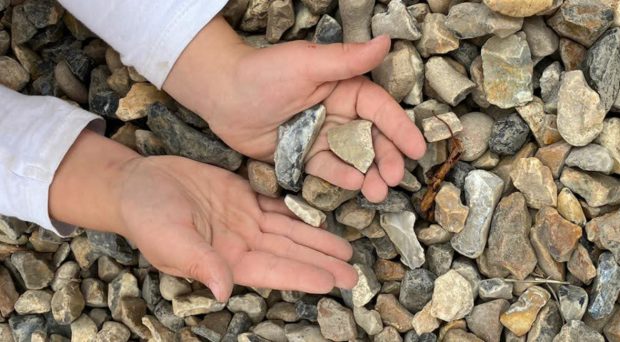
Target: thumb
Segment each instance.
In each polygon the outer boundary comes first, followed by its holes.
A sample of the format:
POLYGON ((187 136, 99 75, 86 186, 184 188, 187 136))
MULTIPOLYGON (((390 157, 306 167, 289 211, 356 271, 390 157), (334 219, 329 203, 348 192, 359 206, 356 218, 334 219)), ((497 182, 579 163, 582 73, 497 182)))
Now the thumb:
POLYGON ((289 44, 284 44, 282 48, 289 48, 292 55, 286 62, 295 61, 293 64, 299 68, 301 73, 314 81, 322 83, 327 82, 343 80, 364 74, 376 68, 384 59, 390 49, 391 40, 388 36, 383 35, 364 43, 340 43, 323 45, 319 45, 306 42, 302 42, 289 44))

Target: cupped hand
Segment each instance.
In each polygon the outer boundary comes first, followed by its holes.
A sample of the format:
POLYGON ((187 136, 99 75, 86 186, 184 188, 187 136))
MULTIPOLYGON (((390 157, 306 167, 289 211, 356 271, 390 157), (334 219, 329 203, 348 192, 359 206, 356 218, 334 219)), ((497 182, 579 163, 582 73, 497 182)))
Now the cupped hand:
POLYGON ((328 293, 333 287, 352 288, 357 282, 356 272, 346 262, 353 253, 348 242, 322 229, 314 228, 288 216, 283 201, 257 196, 241 177, 227 171, 180 157, 164 156, 135 159, 127 168, 126 175, 120 186, 122 234, 137 245, 145 257, 158 269, 169 274, 198 280, 209 287, 219 301, 225 301, 230 295, 234 283, 246 286, 300 291, 312 293, 328 293))
POLYGON ((194 40, 179 59, 163 87, 180 102, 205 118, 214 132, 235 150, 256 159, 272 162, 277 140, 277 128, 296 114, 318 103, 324 102, 328 114, 323 128, 306 160, 306 172, 344 188, 354 190, 360 189, 369 200, 377 202, 383 199, 387 193, 387 187, 397 185, 403 177, 404 163, 403 154, 416 160, 425 153, 425 143, 420 132, 401 107, 384 89, 362 76, 380 64, 390 49, 390 38, 383 36, 364 44, 339 44, 319 45, 304 41, 298 41, 275 45, 264 49, 255 49, 243 44, 222 18, 216 18, 194 40), (329 149, 325 133, 330 128, 360 118, 374 122, 373 135, 376 156, 375 162, 365 175, 339 159, 329 149))

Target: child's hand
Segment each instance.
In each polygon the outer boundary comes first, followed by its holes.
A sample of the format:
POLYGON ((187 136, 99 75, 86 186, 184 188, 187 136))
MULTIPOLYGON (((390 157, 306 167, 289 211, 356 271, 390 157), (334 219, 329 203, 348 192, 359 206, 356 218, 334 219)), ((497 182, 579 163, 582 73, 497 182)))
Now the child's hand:
POLYGON ((306 161, 306 172, 348 189, 361 189, 369 200, 381 201, 387 193, 387 186, 396 186, 403 177, 404 162, 401 152, 415 160, 424 154, 425 144, 419 131, 392 97, 379 86, 360 76, 380 64, 389 50, 390 38, 380 37, 366 44, 344 44, 318 45, 303 41, 290 42, 263 49, 255 49, 244 45, 222 18, 215 18, 192 42, 177 62, 164 85, 164 89, 185 105, 205 118, 213 131, 235 150, 256 159, 271 161, 276 147, 278 127, 297 113, 323 101, 328 113, 325 125, 306 161), (326 129, 355 119, 359 117, 374 122, 375 163, 365 175, 338 159, 327 147, 326 129))

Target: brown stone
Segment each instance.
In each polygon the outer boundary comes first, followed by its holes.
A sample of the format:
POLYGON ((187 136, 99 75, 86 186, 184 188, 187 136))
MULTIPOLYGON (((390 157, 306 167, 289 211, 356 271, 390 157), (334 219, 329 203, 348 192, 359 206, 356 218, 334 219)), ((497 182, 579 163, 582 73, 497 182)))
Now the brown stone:
POLYGON ((435 219, 440 226, 447 231, 453 233, 458 233, 463 230, 470 208, 461 203, 461 190, 452 184, 450 183, 444 183, 438 193, 435 199, 435 219))
POLYGON ((586 218, 580 203, 574 194, 567 188, 563 188, 558 196, 558 212, 566 219, 579 226, 584 226, 586 222, 586 218))
POLYGON ((556 261, 550 253, 546 245, 545 235, 541 225, 534 225, 530 231, 530 241, 535 251, 538 262, 538 266, 547 277, 554 280, 564 280, 565 276, 565 271, 564 264, 556 261))
POLYGON ((523 193, 527 201, 529 207, 537 209, 547 206, 551 206, 555 207, 557 204, 557 187, 554 181, 550 169, 543 164, 538 158, 523 158, 516 162, 510 175, 514 185, 518 189, 523 193))
POLYGON ((567 143, 563 141, 561 141, 541 148, 537 151, 535 156, 546 166, 550 169, 554 179, 558 179, 565 164, 565 161, 572 147, 572 146, 567 143))
POLYGON ((448 241, 452 238, 453 234, 447 231, 440 226, 436 224, 432 224, 432 225, 414 230, 417 236, 419 241, 427 246, 430 245, 443 243, 448 241))
POLYGON ((539 145, 543 146, 555 143, 562 139, 557 129, 557 116, 545 113, 544 104, 540 98, 534 96, 534 100, 525 105, 516 108, 518 113, 528 125, 539 145))
POLYGON ((609 342, 620 342, 620 310, 616 310, 615 314, 611 318, 605 327, 604 326, 603 332, 605 336, 609 342))
POLYGON ((412 320, 412 324, 413 328, 418 335, 421 335, 425 333, 430 333, 437 329, 440 325, 440 321, 431 314, 432 303, 430 302, 424 306, 424 308, 415 314, 412 320))
POLYGON ((538 286, 535 286, 528 289, 519 297, 518 301, 512 304, 507 311, 500 316, 500 322, 509 330, 517 336, 523 336, 530 330, 539 312, 546 304, 550 297, 550 293, 538 286))
POLYGON ((620 260, 620 210, 592 219, 586 226, 586 229, 588 240, 595 243, 599 248, 607 250, 613 253, 616 260, 620 260))
POLYGON ((528 158, 533 156, 537 149, 536 144, 532 143, 526 143, 516 155, 512 156, 506 157, 501 160, 497 167, 496 167, 491 171, 501 178, 504 182, 504 193, 513 188, 511 177, 510 175, 513 170, 514 166, 516 162, 524 158, 528 158))
POLYGON ((399 303, 397 298, 393 295, 389 294, 380 294, 377 298, 375 308, 379 313, 385 325, 391 326, 397 329, 401 333, 405 333, 413 328, 412 323, 413 315, 399 303))
POLYGON ((489 302, 480 304, 475 306, 470 314, 466 318, 468 328, 477 336, 485 341, 492 342, 499 342, 500 340, 503 327, 499 321, 500 315, 507 310, 510 304, 506 299, 497 299, 489 302))
POLYGON ((589 284, 596 275, 597 274, 596 269, 586 248, 579 244, 578 244, 567 264, 567 267, 570 273, 578 279, 585 284, 589 284))
POLYGON ((536 217, 534 229, 540 229, 543 244, 556 261, 561 262, 565 262, 569 260, 578 242, 582 235, 582 228, 562 218, 556 210, 549 207, 545 207, 539 211, 536 217))
POLYGON ((561 38, 559 47, 560 55, 562 61, 564 65, 565 71, 579 70, 586 56, 587 50, 584 46, 569 39, 565 38, 561 38))
POLYGON ((485 342, 473 334, 461 329, 451 329, 445 334, 443 341, 446 342, 485 342))
POLYGON ((373 267, 373 268, 378 280, 381 282, 390 281, 398 281, 402 280, 405 275, 405 270, 404 266, 400 263, 378 258, 373 267))
POLYGON ((16 290, 13 281, 9 272, 6 268, 0 266, 0 313, 2 317, 7 318, 13 310, 14 306, 18 299, 19 295, 16 290))
POLYGON ((256 160, 249 160, 247 164, 248 176, 250 184, 253 190, 263 195, 275 198, 279 197, 281 192, 281 188, 277 182, 275 170, 272 165, 256 160))
POLYGON ((320 178, 310 175, 305 178, 302 190, 302 196, 311 205, 321 210, 328 211, 332 211, 346 201, 353 198, 357 193, 357 191, 347 190, 334 185, 320 178))
POLYGON ((586 200, 588 204, 593 207, 599 207, 607 205, 611 205, 620 204, 620 181, 613 177, 594 172, 582 172, 571 168, 565 167, 561 175, 560 180, 564 185, 586 200))

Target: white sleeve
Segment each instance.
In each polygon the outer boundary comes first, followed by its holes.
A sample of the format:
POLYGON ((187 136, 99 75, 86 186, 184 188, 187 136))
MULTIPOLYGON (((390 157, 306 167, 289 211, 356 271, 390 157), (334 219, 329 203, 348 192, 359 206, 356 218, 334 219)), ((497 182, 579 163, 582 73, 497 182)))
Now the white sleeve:
POLYGON ((100 37, 118 51, 124 64, 135 67, 139 73, 160 89, 174 64, 183 51, 200 30, 223 8, 228 0, 60 0, 59 2, 71 13, 100 37))
POLYGON ((0 214, 36 223, 45 228, 56 232, 61 235, 66 235, 71 232, 73 227, 57 222, 52 223, 48 211, 49 189, 56 171, 65 155, 84 128, 88 126, 102 134, 105 124, 100 117, 57 98, 38 96, 26 96, 0 85, 0 214))

